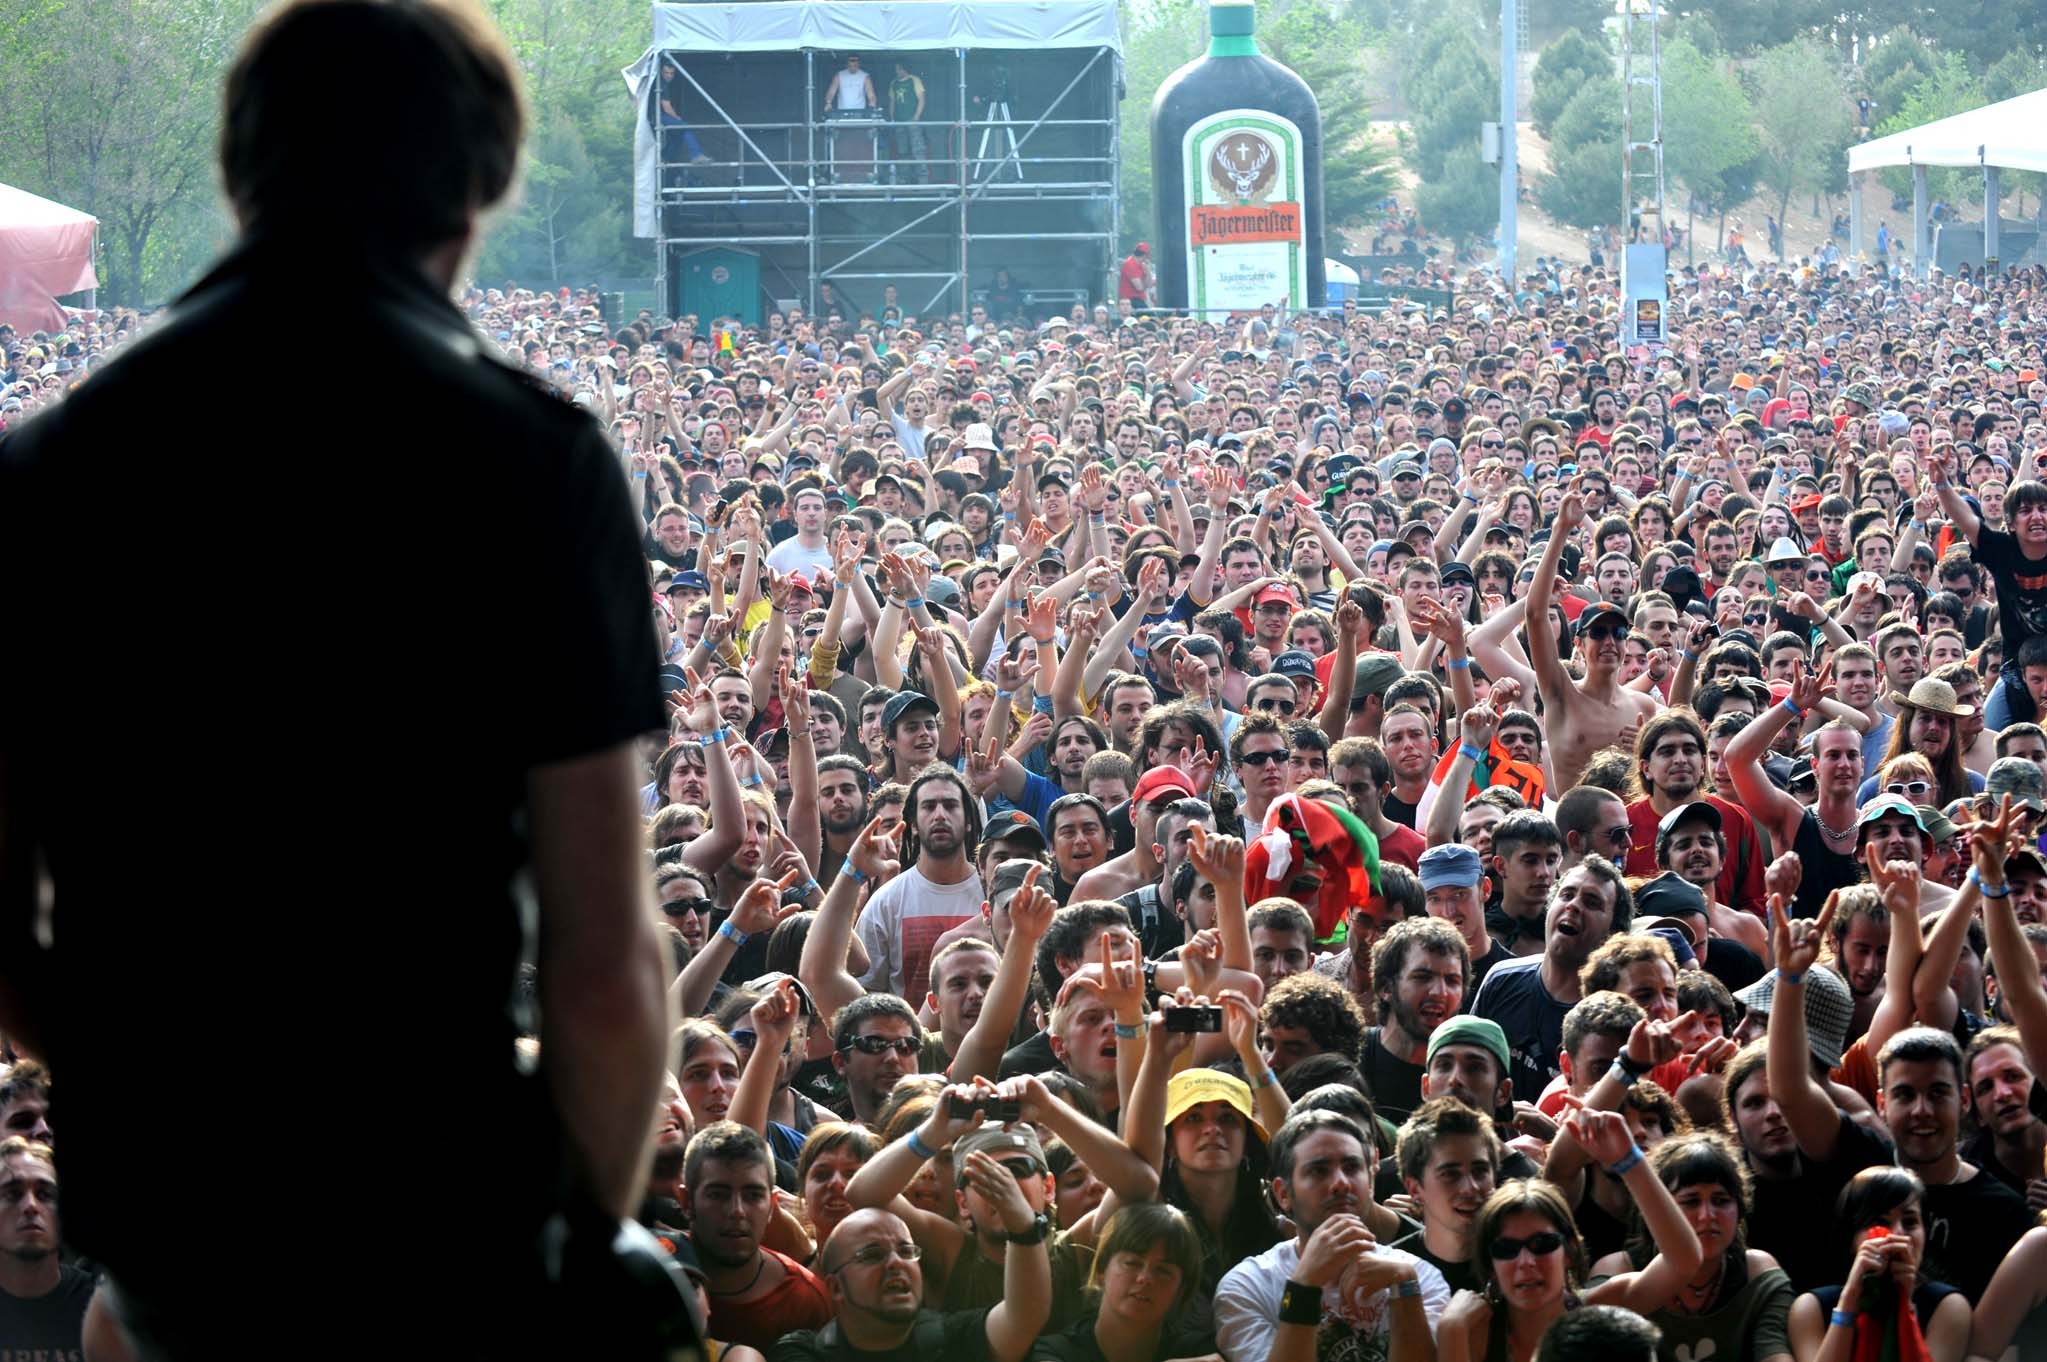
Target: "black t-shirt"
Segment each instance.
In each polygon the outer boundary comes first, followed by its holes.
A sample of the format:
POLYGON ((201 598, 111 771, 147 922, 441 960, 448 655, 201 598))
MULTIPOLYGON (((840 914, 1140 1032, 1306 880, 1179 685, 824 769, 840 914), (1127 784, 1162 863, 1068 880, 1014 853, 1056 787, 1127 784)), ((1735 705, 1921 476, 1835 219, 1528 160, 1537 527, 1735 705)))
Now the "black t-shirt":
POLYGON ((1833 1230, 1837 1196, 1850 1177, 1861 1169, 1893 1160, 1890 1142, 1843 1114, 1833 1157, 1824 1164, 1802 1159, 1796 1174, 1790 1178, 1754 1177, 1753 1209, 1747 1221, 1748 1246, 1771 1253, 1790 1277, 1795 1289, 1802 1292, 1842 1280, 1847 1265, 1833 1230))
POLYGON ((1926 1187, 1923 1204, 1927 1241, 1926 1272, 1930 1278, 1953 1285, 1974 1303, 1979 1300, 2005 1255, 2034 1222, 2022 1196, 1989 1173, 1981 1170, 1965 1181, 1926 1187))
POLYGON ((1382 797, 1382 813, 1389 822, 1415 830, 1419 805, 1405 801, 1389 791, 1382 797))
POLYGON ((782 1335, 766 1353, 767 1362, 928 1362, 936 1358, 949 1362, 988 1362, 991 1356, 986 1334, 987 1308, 948 1312, 920 1309, 906 1340, 895 1348, 880 1350, 856 1349, 844 1339, 835 1321, 817 1330, 801 1330, 782 1335))
POLYGON ((94 1276, 74 1266, 63 1265, 57 1287, 41 1296, 28 1298, 16 1297, 0 1289, 0 1357, 45 1359, 49 1362, 75 1362, 82 1357, 82 1328, 84 1316, 95 1287, 94 1276))
POLYGON ((2016 658, 2020 646, 2029 638, 2047 632, 2047 559, 2028 559, 2023 555, 2014 534, 1985 526, 1981 529, 1974 552, 1975 561, 1992 575, 1999 607, 1999 622, 2006 659, 2016 658))
MULTIPOLYGON (((665 727, 645 562, 621 464, 591 417, 489 355, 462 314, 419 271, 369 262, 336 235, 246 244, 75 395, 0 443, 0 611, 14 631, 0 748, 37 818, 58 924, 40 1023, 63 1077, 65 1234, 141 1303, 175 1314, 210 1311, 230 1254, 247 1293, 304 1310, 361 1266, 344 1235, 265 1257, 241 1250, 275 1235, 276 1191, 317 1165, 336 1204, 436 1196, 453 1164, 509 1194, 487 1198, 488 1223, 466 1227, 509 1275, 556 1185, 560 1133, 540 1077, 521 1075, 514 1043, 526 1023, 518 969, 532 907, 530 774, 620 748, 665 727), (217 1119, 245 1137, 201 1224, 173 1237, 142 1228, 190 1221, 180 1188, 134 1175, 133 1114, 188 1100, 189 1072, 135 1063, 135 1015, 206 1055, 217 1119), (383 1149, 275 1099, 280 1017, 299 1055, 404 1054, 379 1074, 380 1100, 407 1113, 408 1139, 383 1149), (322 343, 400 376, 373 402, 309 401, 305 357, 291 346, 249 344, 304 303, 308 259, 320 260, 322 343), (120 855, 107 855, 106 770, 87 738, 130 722, 145 704, 151 769, 174 774, 174 795, 120 830, 120 855), (162 445, 134 439, 136 413, 189 409, 194 372, 236 354, 235 399, 194 419, 204 456, 167 462, 162 445), (252 474, 270 505, 295 505, 349 547, 322 572, 314 621, 303 576, 278 567, 276 524, 249 511, 252 474), (106 552, 107 487, 135 490, 173 532, 151 542, 151 569, 179 588, 138 598, 124 556, 106 552), (484 552, 495 589, 519 602, 517 664, 477 671, 484 636, 459 622, 484 552), (203 887, 203 911, 165 912, 134 895, 136 865, 169 883, 203 887), (105 601, 124 599, 121 629, 105 628, 105 601)), ((395 1268, 394 1293, 442 1280, 431 1255, 395 1268)))
POLYGON ((1371 1027, 1366 1032, 1358 1066, 1366 1081, 1376 1111, 1396 1125, 1402 1124, 1422 1101, 1423 1067, 1394 1054, 1383 1045, 1381 1027, 1371 1027))
POLYGON ((1483 1285, 1468 1258, 1444 1259, 1433 1253, 1427 1245, 1423 1231, 1417 1231, 1393 1241, 1391 1247, 1408 1252, 1436 1267, 1453 1291, 1482 1291, 1483 1285))

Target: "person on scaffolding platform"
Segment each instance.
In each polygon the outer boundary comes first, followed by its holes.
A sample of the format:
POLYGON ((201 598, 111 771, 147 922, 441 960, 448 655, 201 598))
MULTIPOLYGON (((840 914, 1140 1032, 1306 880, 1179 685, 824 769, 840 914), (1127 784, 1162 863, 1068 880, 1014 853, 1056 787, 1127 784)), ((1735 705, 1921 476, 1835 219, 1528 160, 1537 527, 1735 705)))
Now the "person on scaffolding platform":
MULTIPOLYGON (((848 55, 845 68, 834 75, 825 92, 824 109, 827 121, 842 120, 853 114, 877 109, 879 104, 873 79, 862 69, 860 55, 848 55)), ((832 135, 834 170, 839 181, 873 178, 875 154, 874 134, 863 128, 853 129, 834 129, 832 135)))
POLYGON ((657 124, 663 136, 662 159, 666 160, 668 129, 679 127, 684 157, 691 164, 702 164, 711 159, 703 150, 694 132, 683 125, 687 122, 681 113, 689 83, 675 63, 664 58, 660 68, 659 106, 657 124))
POLYGON ((894 64, 895 76, 889 87, 889 113, 895 127, 892 133, 892 153, 897 166, 895 177, 898 183, 905 182, 901 167, 904 162, 915 158, 918 184, 930 183, 929 153, 926 135, 921 126, 926 107, 926 92, 923 82, 901 60, 894 64))

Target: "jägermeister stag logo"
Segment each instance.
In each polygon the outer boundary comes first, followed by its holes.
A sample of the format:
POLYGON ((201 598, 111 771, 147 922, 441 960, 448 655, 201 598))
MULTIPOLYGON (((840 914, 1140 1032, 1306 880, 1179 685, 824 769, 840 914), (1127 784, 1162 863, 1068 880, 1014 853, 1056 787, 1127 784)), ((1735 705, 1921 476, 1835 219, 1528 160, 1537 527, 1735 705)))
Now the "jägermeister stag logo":
POLYGON ((1216 144, 1209 158, 1209 179, 1216 192, 1227 200, 1243 205, 1270 201, 1278 179, 1279 162, 1273 142, 1257 132, 1241 129, 1233 132, 1216 144))

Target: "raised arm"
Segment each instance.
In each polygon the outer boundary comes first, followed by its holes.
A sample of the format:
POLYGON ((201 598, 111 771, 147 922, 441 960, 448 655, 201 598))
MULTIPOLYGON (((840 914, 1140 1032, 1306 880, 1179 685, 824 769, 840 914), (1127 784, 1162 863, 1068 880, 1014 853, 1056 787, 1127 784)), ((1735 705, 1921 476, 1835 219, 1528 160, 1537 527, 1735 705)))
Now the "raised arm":
POLYGON ((1927 471, 1946 517, 1964 537, 1972 549, 1978 548, 1983 526, 1981 518, 1970 506, 1954 482, 1954 455, 1951 447, 1938 447, 1931 451, 1927 459, 1927 471))
POLYGON ((789 743, 788 775, 791 793, 786 832, 814 878, 821 864, 822 835, 818 799, 820 773, 812 730, 808 690, 799 674, 793 677, 785 666, 780 672, 779 691, 789 743))
MULTIPOLYGON (((1166 589, 1162 561, 1150 559, 1140 568, 1131 603, 1122 616, 1109 625, 1086 658, 1081 682, 1085 695, 1095 695, 1118 665, 1124 651, 1130 648, 1145 617, 1165 603, 1166 589)), ((1134 662, 1138 657, 1133 649, 1131 657, 1134 662)))
POLYGON ((808 989, 822 1021, 829 1027, 840 1008, 866 993, 860 982, 849 972, 848 959, 860 906, 868 894, 899 872, 897 853, 900 823, 885 827, 871 819, 851 844, 844 866, 831 884, 805 938, 798 966, 798 977, 808 989))
POLYGON ((1197 608, 1206 608, 1212 596, 1212 583, 1227 529, 1229 496, 1232 489, 1232 481, 1228 470, 1218 465, 1211 465, 1206 472, 1206 488, 1211 510, 1209 526, 1200 546, 1198 559, 1187 589, 1188 598, 1197 608))
MULTIPOLYGON (((1892 1036, 1914 1024, 1914 1016, 1926 1017, 1920 998, 1935 998, 1928 976, 1932 972, 1919 930, 1910 930, 1919 924, 1918 901, 1919 865, 1906 862, 1883 863, 1877 847, 1867 846, 1863 860, 1891 918, 1891 932, 1886 954, 1886 978, 1893 981, 1911 981, 1909 987, 1889 986, 1875 1010, 1865 1037, 1866 1050, 1874 1057, 1892 1036)), ((1959 893, 1948 911, 1952 917, 1957 906, 1962 909, 1958 922, 1964 931, 1956 934, 1954 954, 1942 970, 1938 984, 1945 990, 1977 899, 1972 885, 1961 891, 1970 897, 1965 905, 1959 893)), ((1930 1024, 1952 1026, 1953 994, 1947 989, 1950 1014, 1947 1022, 1930 1024)))
POLYGON ((770 1108, 779 1079, 782 1057, 792 1041, 801 1006, 794 981, 785 978, 757 1001, 749 1013, 756 1038, 725 1117, 766 1137, 770 1108))
MULTIPOLYGON (((2007 891, 1984 899, 1984 917, 1989 947, 2005 1009, 2019 1031, 2028 1060, 2036 1073, 2047 1071, 2047 988, 2042 985, 2030 943, 2026 938, 2007 891)), ((1976 827, 1971 846, 1985 848, 1975 852, 1980 877, 1988 889, 2005 889, 2003 853, 2015 823, 2007 797, 1996 819, 1976 827), (1992 847, 1997 848, 1991 869, 1982 868, 1993 859, 1992 847)))
POLYGON ((1329 677, 1328 693, 1317 717, 1318 725, 1332 744, 1342 740, 1347 730, 1361 634, 1364 626, 1363 609, 1346 589, 1334 617, 1338 638, 1329 677))
POLYGON ((1805 975, 1817 962, 1836 909, 1838 893, 1830 895, 1820 918, 1792 920, 1782 895, 1772 895, 1769 904, 1778 970, 1767 1037, 1766 1077, 1770 1089, 1802 1153, 1822 1165, 1832 1156, 1839 1138, 1840 1114, 1827 1090, 1814 1078, 1804 1011, 1805 975))
POLYGON ((684 726, 702 742, 712 824, 684 850, 682 860, 692 867, 713 873, 728 863, 743 841, 745 825, 744 811, 728 745, 734 736, 729 728, 723 727, 707 685, 700 685, 694 672, 685 672, 692 687, 684 711, 684 726))
MULTIPOLYGON (((1467 633, 1467 644, 1471 656, 1496 682, 1502 678, 1511 678, 1519 683, 1524 694, 1533 697, 1539 693, 1536 671, 1512 650, 1512 635, 1529 611, 1529 599, 1525 597, 1500 608, 1478 626, 1467 633)), ((1549 654, 1554 658, 1555 652, 1552 641, 1549 654)))
POLYGON ((1037 887, 1041 868, 1032 867, 1009 904, 1011 926, 1008 943, 1001 953, 997 970, 978 1017, 964 1038, 947 1072, 955 1082, 995 1076, 1015 1021, 1027 1007, 1037 945, 1050 925, 1059 903, 1047 892, 1037 887))
POLYGON ((1036 1219, 1015 1177, 989 1153, 979 1149, 965 1158, 961 1171, 969 1187, 996 1210, 1011 1241, 1004 1254, 1003 1292, 1001 1301, 991 1309, 983 1325, 992 1362, 1020 1362, 1027 1355, 1050 1315, 1052 1286, 1047 1243, 1042 1239, 1027 1245, 1014 1240, 1029 1231, 1036 1219))
POLYGON ((700 1015, 707 1007, 722 973, 745 940, 756 934, 771 932, 780 922, 800 910, 800 905, 779 906, 780 894, 799 878, 793 871, 778 881, 756 880, 742 893, 731 914, 670 984, 667 995, 678 1019, 700 1015))
POLYGON ((762 713, 774 697, 777 680, 781 673, 780 656, 782 645, 789 635, 788 617, 794 587, 787 575, 767 569, 764 575, 771 608, 768 618, 763 625, 759 640, 747 669, 750 700, 755 713, 762 713))
POLYGON ((1458 841, 1458 825, 1465 802, 1464 793, 1476 768, 1474 753, 1482 755, 1488 750, 1501 716, 1495 700, 1489 699, 1488 703, 1463 709, 1459 719, 1461 741, 1445 773, 1430 812, 1425 834, 1430 847, 1458 841))
POLYGON ((1589 1293, 1591 1299, 1628 1308, 1640 1314, 1651 1314, 1668 1306, 1703 1263, 1703 1251, 1690 1222, 1634 1142, 1623 1117, 1616 1112, 1593 1110, 1579 1104, 1563 1124, 1573 1138, 1610 1172, 1618 1174, 1659 1252, 1644 1269, 1609 1280, 1589 1293))
POLYGON ((1571 691, 1571 680, 1558 653, 1556 632, 1548 614, 1564 547, 1571 533, 1582 523, 1585 513, 1583 498, 1574 486, 1564 497, 1553 520, 1550 537, 1539 562, 1527 596, 1526 625, 1530 661, 1546 715, 1553 722, 1560 719, 1571 691))
POLYGON ((1244 882, 1245 842, 1232 836, 1211 833, 1199 824, 1190 831, 1189 855, 1198 873, 1215 886, 1217 905, 1216 925, 1221 941, 1221 964, 1226 970, 1251 971, 1253 967, 1244 882))

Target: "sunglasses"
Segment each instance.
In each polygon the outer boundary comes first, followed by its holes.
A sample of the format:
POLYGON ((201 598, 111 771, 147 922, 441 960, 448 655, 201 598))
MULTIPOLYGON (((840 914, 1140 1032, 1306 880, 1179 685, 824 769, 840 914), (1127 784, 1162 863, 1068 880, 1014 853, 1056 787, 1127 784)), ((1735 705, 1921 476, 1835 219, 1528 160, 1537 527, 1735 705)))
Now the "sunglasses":
POLYGON ((1556 1231, 1546 1231, 1521 1239, 1504 1237, 1495 1239, 1490 1245, 1489 1256, 1496 1261, 1506 1262, 1517 1258, 1524 1249, 1539 1257, 1545 1257, 1560 1250, 1565 1242, 1564 1236, 1556 1231))
POLYGON ((1277 712, 1281 714, 1291 716, 1297 711, 1295 702, 1274 697, 1264 697, 1257 702, 1256 707, 1260 712, 1277 712))
POLYGON ((668 901, 659 906, 665 915, 672 917, 707 914, 713 910, 715 906, 713 899, 703 897, 668 901))
POLYGON ((906 1057, 916 1054, 921 1050, 923 1042, 915 1037, 888 1037, 868 1035, 849 1038, 840 1048, 841 1052, 854 1049, 871 1056, 878 1056, 892 1049, 899 1055, 906 1057))
POLYGON ((1288 753, 1283 750, 1263 750, 1255 752, 1246 752, 1239 760, 1238 765, 1245 767, 1251 767, 1282 763, 1288 760, 1288 753))
POLYGON ((1483 450, 1496 450, 1503 449, 1505 445, 1504 441, 1490 441, 1480 440, 1479 447, 1483 450))
POLYGON ((1916 801, 1925 797, 1933 788, 1931 782, 1920 780, 1892 783, 1885 786, 1885 794, 1903 795, 1916 801))
POLYGON ((1609 626, 1604 625, 1592 627, 1585 632, 1585 637, 1594 640, 1609 640, 1623 637, 1629 631, 1624 624, 1614 624, 1609 626))

